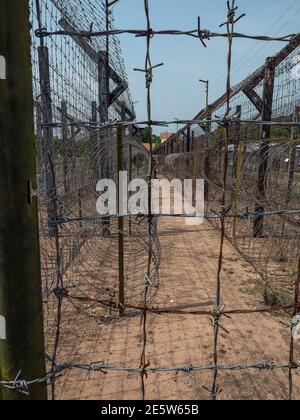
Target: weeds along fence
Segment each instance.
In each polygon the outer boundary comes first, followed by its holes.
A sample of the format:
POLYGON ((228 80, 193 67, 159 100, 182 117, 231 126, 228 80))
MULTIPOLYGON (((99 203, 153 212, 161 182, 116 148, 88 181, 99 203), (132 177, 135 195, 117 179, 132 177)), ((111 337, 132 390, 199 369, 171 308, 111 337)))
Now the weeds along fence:
MULTIPOLYGON (((284 121, 293 123, 299 121, 300 83, 297 71, 300 54, 300 38, 296 37, 292 42, 241 83, 232 88, 232 94, 230 104, 233 119, 229 129, 228 150, 228 167, 226 187, 226 236, 246 259, 253 265, 262 278, 262 291, 266 303, 277 306, 290 303, 294 298, 294 284, 298 270, 299 248, 299 200, 300 152, 299 127, 275 124, 284 121), (274 122, 264 126, 262 122, 266 120, 274 122), (258 217, 255 212, 262 213, 258 217)), ((219 212, 222 201, 225 150, 224 145, 224 129, 220 120, 208 124, 200 122, 198 128, 185 127, 178 135, 174 135, 162 148, 164 170, 173 177, 205 178, 206 183, 206 212, 219 212)), ((226 105, 222 97, 197 116, 196 120, 222 118, 226 113, 226 105)), ((220 228, 219 220, 214 218, 210 220, 216 228, 220 228)))
POLYGON ((293 334, 291 334, 289 359, 284 365, 272 360, 232 366, 219 364, 220 356, 219 336, 223 317, 272 312, 287 312, 292 320, 291 332, 298 322, 300 270, 297 266, 299 259, 298 158, 298 95, 299 81, 290 77, 299 49, 300 34, 275 37, 242 34, 235 31, 236 25, 245 14, 238 16, 235 1, 227 2, 228 12, 223 33, 202 29, 200 18, 195 29, 185 31, 173 30, 156 31, 152 27, 149 0, 143 0, 146 22, 145 29, 114 29, 109 21, 111 2, 101 9, 101 2, 71 0, 67 2, 48 0, 39 0, 31 3, 35 113, 38 153, 38 162, 41 253, 48 372, 45 377, 33 379, 22 378, 22 371, 13 381, 0 381, 1 386, 23 393, 30 393, 31 384, 46 383, 51 387, 52 399, 56 398, 56 381, 67 371, 78 370, 101 375, 109 372, 128 373, 140 376, 141 399, 146 397, 148 374, 212 372, 211 387, 205 388, 212 401, 220 395, 219 373, 246 370, 269 371, 282 370, 288 373, 289 399, 294 397, 294 373, 300 366, 295 359, 293 334), (156 231, 157 219, 150 206, 146 214, 136 218, 124 217, 119 208, 115 217, 100 218, 95 209, 97 180, 103 176, 117 180, 119 170, 128 169, 129 176, 146 178, 151 198, 151 182, 156 173, 155 158, 163 173, 183 178, 200 176, 206 179, 207 217, 220 231, 220 246, 217 270, 215 304, 213 309, 188 311, 181 308, 159 308, 152 306, 159 284, 160 249, 156 231), (226 94, 193 120, 177 122, 186 126, 155 153, 152 144, 152 126, 166 126, 175 122, 152 120, 152 83, 155 71, 163 64, 152 63, 151 41, 154 36, 192 36, 202 49, 213 38, 220 37, 229 43, 226 94), (141 355, 136 368, 103 362, 76 363, 72 360, 61 360, 59 351, 63 332, 63 321, 71 304, 80 313, 99 323, 124 320, 133 313, 141 315, 141 355), (206 366, 150 366, 147 359, 149 313, 155 316, 166 315, 203 316, 213 318, 212 364, 206 366), (295 289, 292 303, 277 301, 275 307, 268 304, 260 308, 232 310, 223 301, 223 268, 225 256, 224 242, 227 236, 261 273, 269 287, 274 279, 295 289), (117 36, 123 34, 144 37, 146 42, 145 64, 139 70, 146 77, 147 121, 135 122, 117 36), (232 46, 235 38, 285 42, 286 46, 278 55, 238 86, 231 88, 232 46), (137 124, 147 125, 151 154, 146 152, 135 133, 137 124), (204 128, 205 136, 194 132, 194 126, 204 128))

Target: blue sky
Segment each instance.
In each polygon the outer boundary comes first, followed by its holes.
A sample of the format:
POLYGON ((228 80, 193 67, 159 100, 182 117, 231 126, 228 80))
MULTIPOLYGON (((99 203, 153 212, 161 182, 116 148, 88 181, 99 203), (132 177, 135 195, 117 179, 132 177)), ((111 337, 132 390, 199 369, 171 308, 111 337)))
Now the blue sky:
MULTIPOLYGON (((164 62, 165 66, 156 70, 153 85, 153 119, 193 118, 204 105, 204 87, 199 84, 198 79, 209 79, 211 84, 210 102, 225 92, 227 44, 226 39, 213 39, 209 41, 207 49, 203 48, 199 40, 187 37, 181 37, 157 36, 152 41, 152 50, 153 64, 164 62)), ((227 9, 226 0, 149 0, 153 29, 178 29, 182 30, 195 29, 197 25, 197 16, 201 16, 202 22, 202 27, 218 32, 218 25, 226 20, 227 9)), ((299 32, 300 0, 237 0, 240 13, 244 12, 248 15, 237 24, 236 31, 257 35, 278 35, 299 32)), ((129 78, 131 92, 134 100, 140 102, 135 105, 139 121, 146 117, 146 98, 144 74, 132 71, 134 67, 143 67, 145 56, 145 39, 124 35, 120 39, 129 78)), ((239 82, 263 63, 266 57, 275 54, 284 44, 277 42, 266 43, 244 40, 236 40, 234 44, 233 57, 234 68, 233 73, 233 83, 239 82)), ((121 0, 114 8, 115 27, 130 29, 136 28, 141 29, 145 27, 144 0, 121 0)))

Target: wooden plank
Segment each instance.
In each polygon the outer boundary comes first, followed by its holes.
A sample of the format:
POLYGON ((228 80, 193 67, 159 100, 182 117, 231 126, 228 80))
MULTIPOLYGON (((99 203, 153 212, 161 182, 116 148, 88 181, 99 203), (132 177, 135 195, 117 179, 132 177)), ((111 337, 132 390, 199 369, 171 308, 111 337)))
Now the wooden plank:
POLYGON ((97 66, 98 64, 98 91, 99 105, 100 123, 107 123, 109 119, 109 82, 107 79, 107 73, 108 57, 106 52, 102 51, 98 54, 97 66))
POLYGON ((248 98, 256 108, 259 111, 260 115, 263 111, 263 101, 253 88, 248 87, 244 89, 243 88, 243 92, 248 98))
MULTIPOLYGON (((102 114, 101 118, 105 123, 108 119, 104 119, 106 115, 105 114, 105 109, 104 96, 106 97, 105 102, 107 101, 107 108, 113 104, 128 88, 127 82, 122 79, 113 68, 112 66, 108 65, 109 71, 109 78, 116 84, 116 88, 108 94, 107 91, 107 81, 106 83, 107 73, 106 69, 107 67, 107 51, 101 51, 99 52, 93 48, 93 47, 85 38, 75 35, 70 36, 74 41, 87 55, 99 68, 99 78, 100 84, 99 89, 101 93, 102 91, 101 98, 100 108, 102 114)), ((72 25, 63 17, 59 22, 59 24, 63 30, 70 32, 78 32, 76 28, 72 25)), ((126 105, 126 111, 130 113, 130 111, 126 105)))

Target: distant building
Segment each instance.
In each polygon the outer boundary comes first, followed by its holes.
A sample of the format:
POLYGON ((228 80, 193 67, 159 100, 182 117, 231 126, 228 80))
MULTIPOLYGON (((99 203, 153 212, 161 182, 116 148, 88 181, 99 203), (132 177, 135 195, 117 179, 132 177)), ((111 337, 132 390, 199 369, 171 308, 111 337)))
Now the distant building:
POLYGON ((163 143, 167 141, 174 133, 172 132, 161 132, 160 135, 161 143, 163 143))

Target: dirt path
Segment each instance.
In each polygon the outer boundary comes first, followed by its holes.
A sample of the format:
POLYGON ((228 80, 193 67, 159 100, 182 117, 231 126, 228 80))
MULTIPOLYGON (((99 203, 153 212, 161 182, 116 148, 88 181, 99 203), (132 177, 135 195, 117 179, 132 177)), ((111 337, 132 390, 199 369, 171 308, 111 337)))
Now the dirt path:
MULTIPOLYGON (((203 308, 212 308, 214 302, 219 241, 218 233, 208 224, 196 227, 187 227, 182 219, 167 218, 160 221, 159 227, 161 244, 163 252, 161 271, 161 287, 158 294, 156 305, 167 306, 203 304, 203 308)), ((140 318, 129 319, 110 325, 98 325, 85 317, 78 315, 70 306, 64 319, 62 341, 59 357, 59 361, 88 362, 100 361, 121 366, 139 367, 141 350, 141 333, 140 318)), ((148 337, 147 358, 152 366, 212 365, 213 332, 212 321, 207 317, 172 315, 150 315, 148 321, 148 337)), ((257 314, 237 316, 222 320, 222 324, 230 334, 220 331, 220 364, 245 364, 260 363, 264 360, 287 364, 289 356, 289 327, 288 320, 277 319, 268 315, 257 314)), ((73 371, 65 375, 59 380, 57 388, 57 397, 61 399, 139 399, 141 395, 140 379, 137 375, 121 373, 95 374, 73 371)), ((222 391, 219 399, 281 399, 288 396, 287 371, 244 371, 238 372, 220 373, 219 381, 222 391)), ((252 268, 244 261, 230 245, 226 243, 223 276, 222 298, 227 309, 234 309, 259 306, 256 290, 258 279, 252 268)), ((209 399, 209 394, 203 387, 211 388, 211 373, 188 374, 164 374, 150 375, 146 383, 146 399, 209 399)), ((300 398, 300 382, 299 373, 295 371, 295 398, 300 398)), ((296 357, 299 361, 300 344, 296 345, 296 357)))

